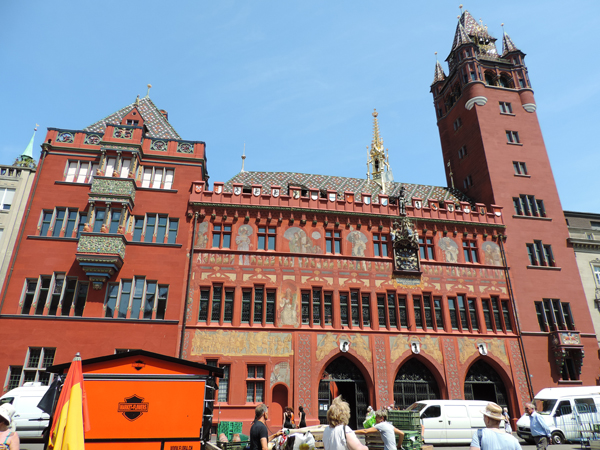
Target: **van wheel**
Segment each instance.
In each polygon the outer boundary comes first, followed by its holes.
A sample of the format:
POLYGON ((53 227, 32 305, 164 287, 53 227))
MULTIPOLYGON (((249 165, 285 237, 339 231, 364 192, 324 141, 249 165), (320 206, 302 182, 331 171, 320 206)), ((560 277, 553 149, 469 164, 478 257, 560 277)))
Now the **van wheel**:
POLYGON ((553 432, 551 436, 551 443, 557 445, 563 444, 565 441, 564 436, 559 432, 553 432))

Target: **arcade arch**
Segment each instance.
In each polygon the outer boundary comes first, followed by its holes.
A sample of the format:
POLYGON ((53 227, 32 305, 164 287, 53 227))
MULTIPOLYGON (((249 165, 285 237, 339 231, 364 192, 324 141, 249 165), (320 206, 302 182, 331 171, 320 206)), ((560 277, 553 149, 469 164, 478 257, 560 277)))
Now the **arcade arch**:
POLYGON ((470 367, 465 378, 464 389, 464 395, 466 400, 482 400, 496 403, 502 407, 508 407, 511 412, 512 410, 509 405, 509 399, 506 387, 502 379, 496 370, 491 366, 481 359, 479 359, 470 367))
POLYGON ((433 374, 423 363, 416 358, 410 358, 400 367, 395 379, 394 386, 394 400, 395 406, 404 409, 418 401, 433 399, 441 399, 440 392, 438 383, 433 374))

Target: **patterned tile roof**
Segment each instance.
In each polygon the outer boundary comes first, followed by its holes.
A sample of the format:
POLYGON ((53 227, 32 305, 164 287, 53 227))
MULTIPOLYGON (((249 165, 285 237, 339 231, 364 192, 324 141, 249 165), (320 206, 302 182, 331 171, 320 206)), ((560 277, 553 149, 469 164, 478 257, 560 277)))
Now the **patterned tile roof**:
POLYGON ((434 79, 432 84, 434 84, 440 81, 443 81, 446 77, 444 73, 443 69, 439 61, 436 61, 436 65, 434 75, 434 79))
MULTIPOLYGON (((453 43, 452 52, 462 45, 471 43, 472 44, 473 42, 469 36, 469 35, 463 26, 459 20, 456 31, 453 43)), ((466 11, 465 14, 469 14, 466 11)))
MULTIPOLYGON (((239 183, 249 186, 253 184, 262 185, 262 194, 270 194, 270 186, 275 185, 281 186, 283 195, 289 195, 288 186, 302 187, 323 190, 333 190, 337 192, 338 198, 342 200, 345 191, 352 192, 356 194, 371 193, 373 199, 377 199, 381 191, 380 186, 372 180, 332 176, 283 172, 240 172, 225 183, 224 190, 231 192, 233 188, 233 183, 239 183)), ((406 200, 416 197, 426 200, 430 198, 438 200, 451 200, 457 203, 463 201, 473 203, 469 198, 459 191, 452 188, 395 182, 386 182, 386 194, 391 197, 398 196, 402 187, 405 187, 405 196, 406 200)))
POLYGON ((159 138, 181 140, 180 136, 154 104, 149 97, 145 97, 139 100, 139 105, 133 102, 101 120, 85 128, 84 131, 90 131, 103 133, 107 124, 120 124, 122 120, 133 108, 137 107, 144 121, 144 125, 149 129, 148 134, 150 137, 159 138))
POLYGON ((502 56, 506 55, 508 53, 514 51, 518 51, 518 49, 512 40, 505 31, 503 34, 503 51, 502 56))

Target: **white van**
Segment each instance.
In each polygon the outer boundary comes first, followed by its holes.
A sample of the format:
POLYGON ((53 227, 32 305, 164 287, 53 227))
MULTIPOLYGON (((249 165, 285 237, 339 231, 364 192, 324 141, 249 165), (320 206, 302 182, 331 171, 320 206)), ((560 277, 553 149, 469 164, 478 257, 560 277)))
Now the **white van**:
POLYGON ((485 428, 482 412, 489 402, 485 401, 445 400, 425 400, 413 404, 407 410, 419 411, 424 431, 423 441, 428 444, 470 444, 474 433, 480 428, 485 428))
POLYGON ((16 388, 3 395, 0 399, 0 404, 11 403, 15 409, 15 413, 13 417, 13 422, 19 435, 20 439, 42 438, 42 434, 49 422, 49 415, 40 410, 37 406, 41 399, 48 389, 48 386, 43 386, 38 382, 29 382, 20 387, 16 388))
MULTIPOLYGON (((585 441, 597 435, 600 431, 596 428, 600 421, 600 386, 582 387, 564 387, 543 389, 533 398, 537 413, 541 415, 552 432, 552 443, 560 444, 566 441, 576 442, 585 441)), ((525 414, 517 422, 517 435, 529 442, 533 442, 530 427, 530 418, 525 414)))

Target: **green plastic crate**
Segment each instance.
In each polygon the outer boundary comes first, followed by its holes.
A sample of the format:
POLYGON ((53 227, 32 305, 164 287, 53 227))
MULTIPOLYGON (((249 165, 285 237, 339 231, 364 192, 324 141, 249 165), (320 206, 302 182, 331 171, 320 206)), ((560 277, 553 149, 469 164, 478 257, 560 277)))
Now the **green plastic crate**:
POLYGON ((420 431, 404 431, 404 439, 402 445, 405 450, 420 450, 422 445, 422 437, 420 431))
POLYGON ((222 432, 230 442, 233 438, 233 434, 240 434, 241 436, 242 430, 242 422, 223 421, 218 424, 217 431, 217 441, 222 432))
POLYGON ((388 413, 388 421, 390 422, 397 428, 404 431, 420 431, 421 429, 420 418, 419 413, 415 411, 397 410, 389 410, 388 413))

